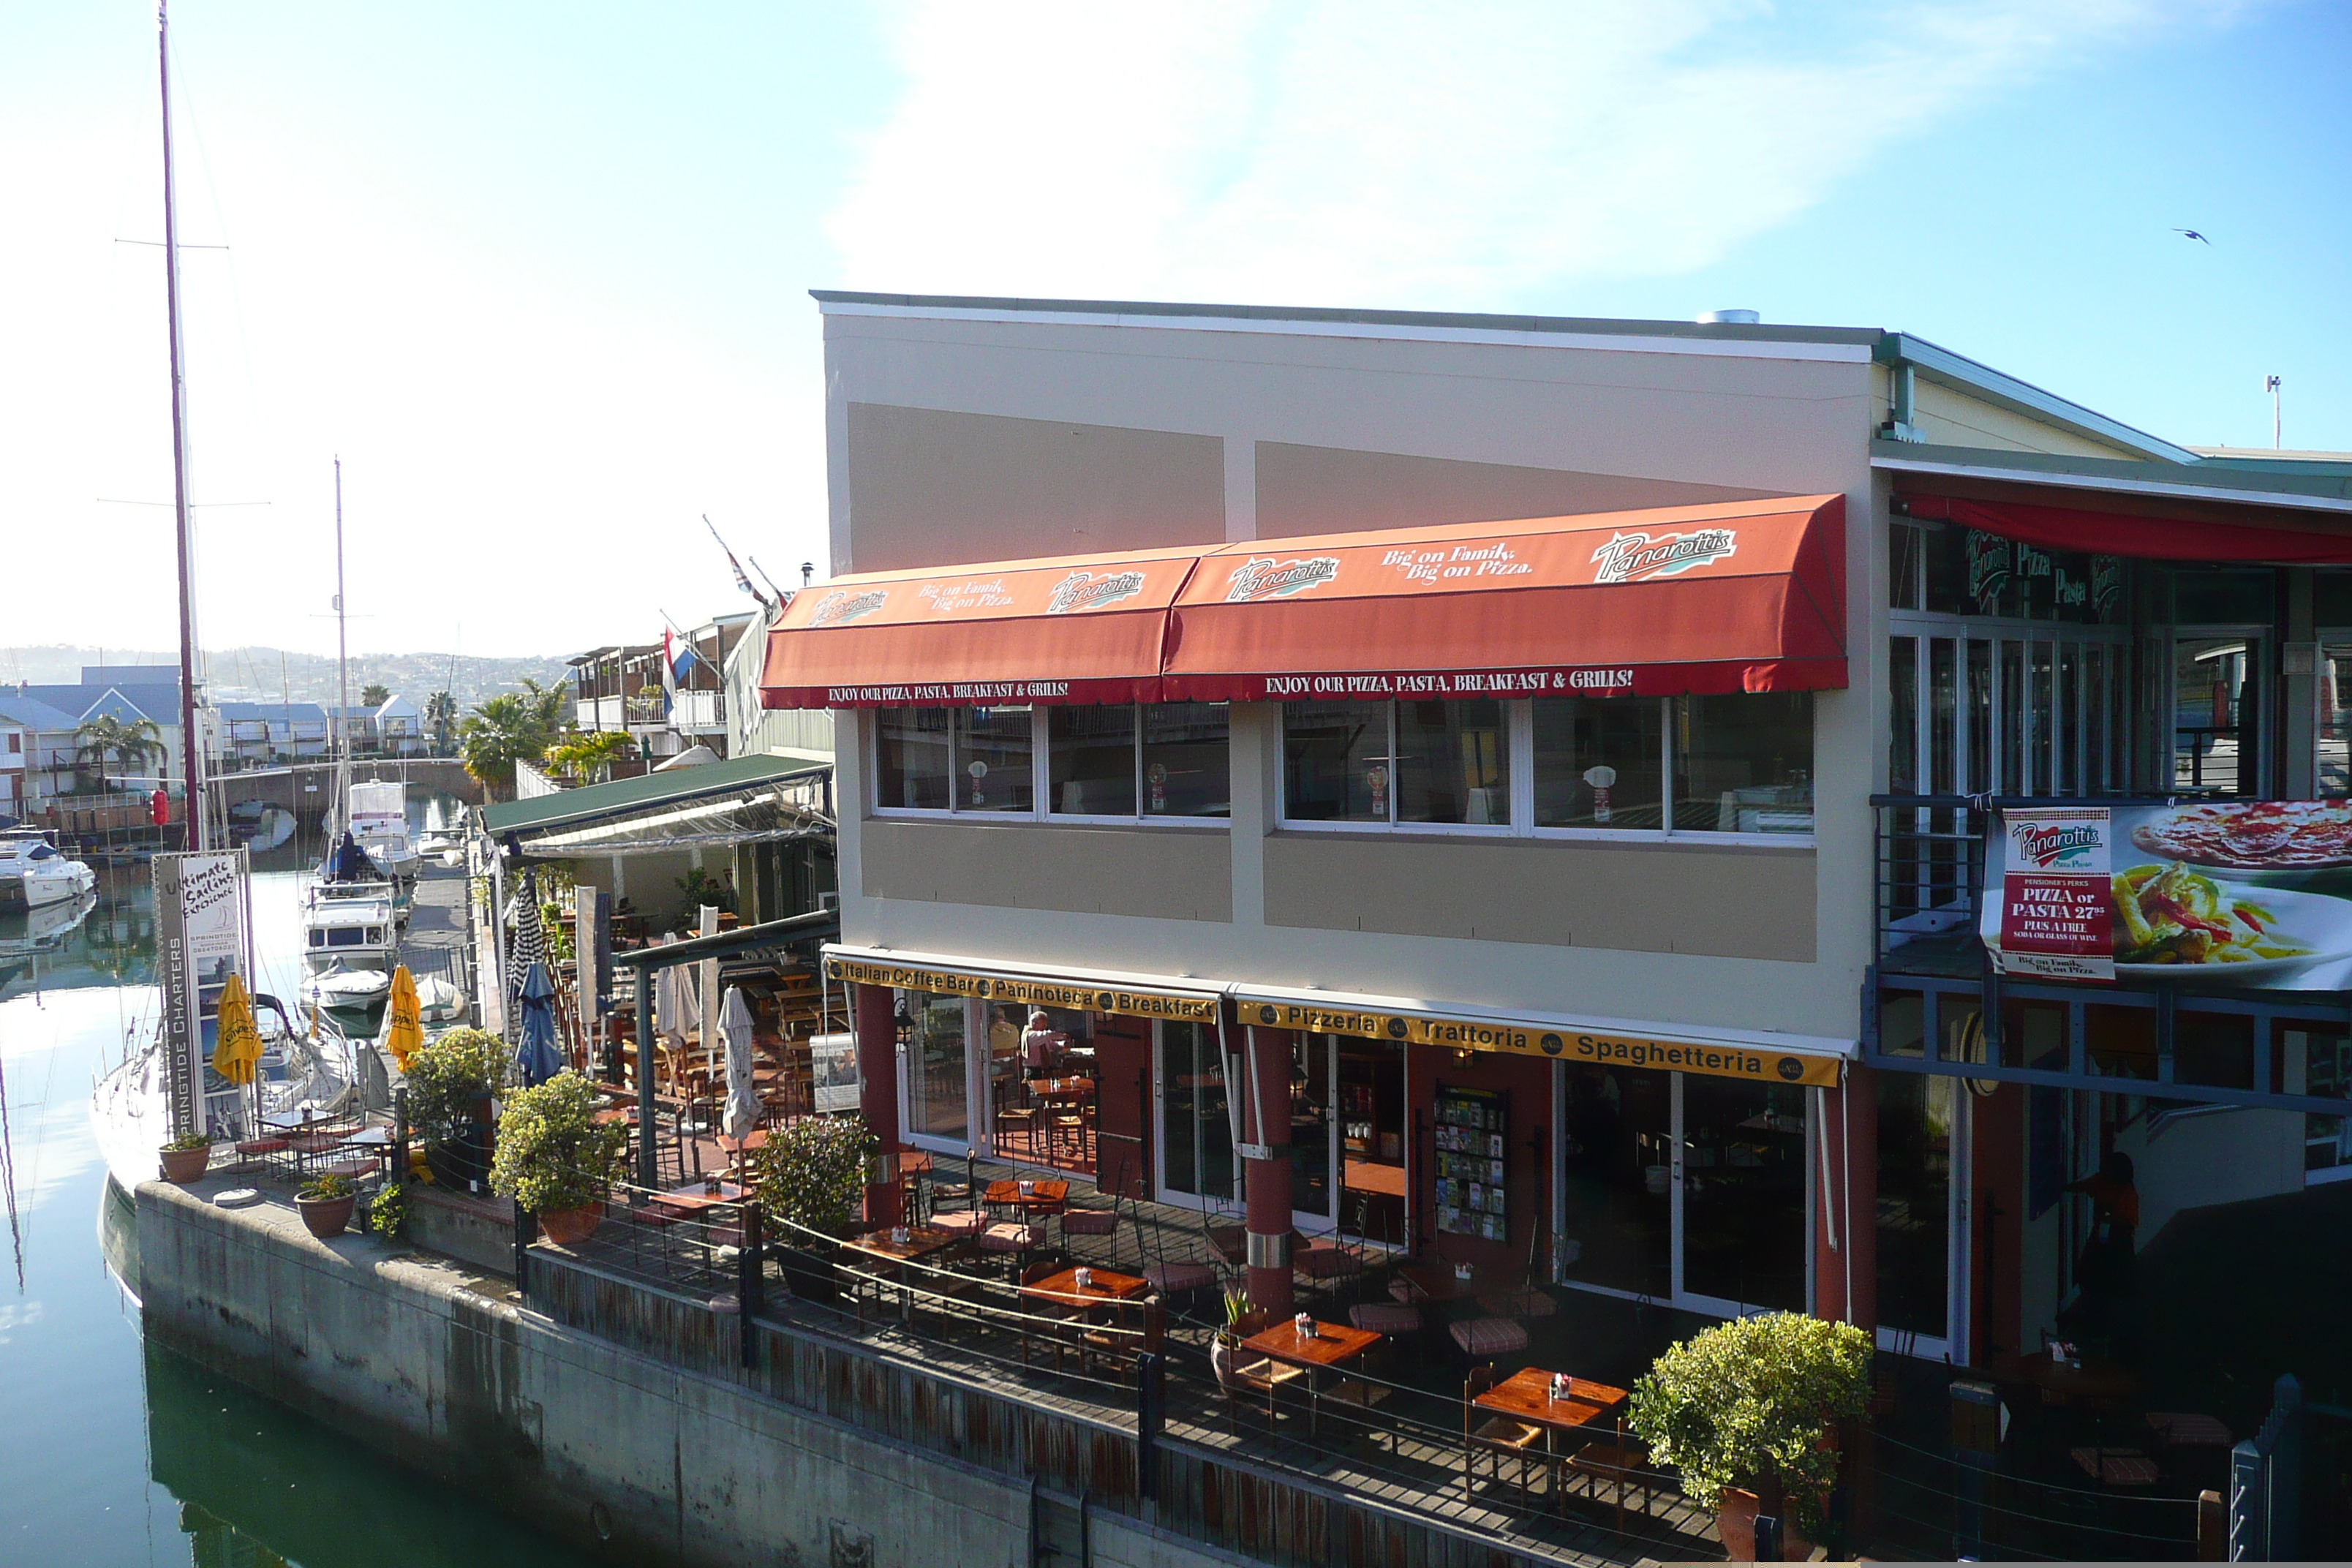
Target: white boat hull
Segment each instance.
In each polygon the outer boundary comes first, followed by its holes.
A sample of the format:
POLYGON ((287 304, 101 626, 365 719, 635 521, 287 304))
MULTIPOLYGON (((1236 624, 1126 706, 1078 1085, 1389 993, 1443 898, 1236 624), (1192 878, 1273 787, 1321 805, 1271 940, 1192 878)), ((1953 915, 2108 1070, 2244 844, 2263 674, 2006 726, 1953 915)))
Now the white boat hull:
POLYGON ((94 890, 97 878, 88 866, 78 860, 56 860, 45 863, 43 868, 0 874, 0 910, 22 910, 76 900, 94 890))

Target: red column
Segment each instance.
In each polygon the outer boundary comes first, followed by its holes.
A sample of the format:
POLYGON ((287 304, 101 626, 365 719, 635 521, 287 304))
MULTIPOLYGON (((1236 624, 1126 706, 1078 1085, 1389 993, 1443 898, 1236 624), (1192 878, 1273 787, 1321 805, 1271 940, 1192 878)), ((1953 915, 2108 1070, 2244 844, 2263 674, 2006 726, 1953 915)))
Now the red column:
POLYGON ((1247 1028, 1247 1052, 1255 1079, 1255 1096, 1245 1103, 1244 1137, 1265 1148, 1267 1157, 1244 1160, 1249 1299, 1253 1306, 1282 1318, 1292 1314, 1294 1302, 1288 1237, 1292 1227, 1291 1167, 1288 1144, 1292 1037, 1288 1031, 1255 1026, 1247 1028))
POLYGON ((1826 1162, 1821 1145, 1814 1150, 1813 1184, 1818 1195, 1814 1217, 1815 1312, 1822 1318, 1853 1322, 1869 1331, 1875 1330, 1876 1094, 1874 1071, 1857 1064, 1849 1066, 1844 1087, 1821 1092, 1826 1113, 1819 1119, 1818 1137, 1826 1143, 1826 1162))
MULTIPOLYGON (((898 1111, 897 1036, 893 993, 888 987, 860 984, 856 988, 854 1017, 861 1085, 860 1110, 886 1157, 894 1157, 901 1147, 898 1111)), ((869 1182, 865 1193, 865 1223, 876 1228, 898 1224, 900 1218, 899 1194, 895 1181, 869 1182)))

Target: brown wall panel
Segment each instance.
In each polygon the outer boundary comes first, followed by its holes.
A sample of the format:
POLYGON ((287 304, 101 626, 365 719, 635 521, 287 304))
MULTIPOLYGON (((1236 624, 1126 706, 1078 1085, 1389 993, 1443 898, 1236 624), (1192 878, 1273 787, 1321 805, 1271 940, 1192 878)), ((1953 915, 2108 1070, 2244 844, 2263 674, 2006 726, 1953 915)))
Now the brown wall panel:
POLYGON ((1232 845, 1223 832, 867 817, 860 825, 864 893, 870 897, 967 905, 1224 922, 1232 920, 1232 845))

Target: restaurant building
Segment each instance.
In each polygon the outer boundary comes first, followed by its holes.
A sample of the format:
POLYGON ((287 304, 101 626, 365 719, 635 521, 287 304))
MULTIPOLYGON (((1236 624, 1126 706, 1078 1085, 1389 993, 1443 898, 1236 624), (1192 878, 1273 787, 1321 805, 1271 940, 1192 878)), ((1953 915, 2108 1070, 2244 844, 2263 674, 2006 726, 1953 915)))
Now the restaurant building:
POLYGON ((2135 1148, 2148 1211, 2301 1188, 2310 1149, 2340 1149, 2346 1016, 2326 889, 2292 888, 2297 952, 2199 984, 2137 961, 2067 970, 2004 927, 2002 802, 2076 808, 2062 833, 2168 831, 2084 803, 2343 796, 2347 768, 2334 671, 2351 671, 2352 466, 2188 451, 1910 337, 1880 330, 824 294, 833 579, 800 594, 768 634, 763 701, 832 713, 837 737, 841 980, 856 985, 866 1111, 891 1142, 1087 1172, 1108 1192, 1246 1215, 1254 1295, 1286 1306, 1297 1232, 1711 1313, 1792 1309, 1864 1322, 1893 1349, 1955 1361, 2034 1346, 2080 1286, 2067 1278, 2088 1213, 2065 1185, 2135 1148), (2219 1197, 2189 1190, 2220 1159, 2231 1172, 2219 1197))

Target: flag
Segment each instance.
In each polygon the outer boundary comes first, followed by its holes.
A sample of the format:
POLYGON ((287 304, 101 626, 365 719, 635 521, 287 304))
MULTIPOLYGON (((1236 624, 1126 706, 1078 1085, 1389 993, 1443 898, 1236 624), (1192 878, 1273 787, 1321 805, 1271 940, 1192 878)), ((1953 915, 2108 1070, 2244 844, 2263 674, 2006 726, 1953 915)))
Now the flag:
POLYGON ((744 569, 705 515, 703 519, 715 542, 719 542, 729 562, 735 581, 740 589, 764 605, 767 601, 751 582, 744 569))
POLYGON ((672 634, 666 626, 662 635, 663 658, 662 662, 662 676, 665 720, 668 717, 673 708, 678 677, 672 658, 672 634))

